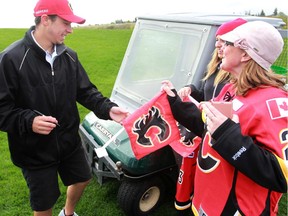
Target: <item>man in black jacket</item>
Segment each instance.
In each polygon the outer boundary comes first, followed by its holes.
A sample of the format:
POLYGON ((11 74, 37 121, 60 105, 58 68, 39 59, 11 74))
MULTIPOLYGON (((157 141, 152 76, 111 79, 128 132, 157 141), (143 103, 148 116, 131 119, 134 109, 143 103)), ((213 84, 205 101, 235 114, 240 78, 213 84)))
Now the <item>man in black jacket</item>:
POLYGON ((12 44, 0 54, 0 130, 7 132, 10 151, 12 160, 15 165, 21 168, 30 191, 30 203, 35 216, 51 216, 53 207, 60 194, 58 183, 58 173, 65 185, 68 186, 65 206, 59 215, 77 215, 74 211, 75 207, 91 177, 91 171, 86 159, 78 132, 80 120, 77 108, 77 102, 91 110, 100 118, 113 120, 120 123, 128 115, 127 111, 119 107, 101 94, 96 87, 90 81, 75 52, 63 44, 65 37, 72 32, 71 23, 83 24, 86 20, 74 14, 67 0, 39 0, 34 9, 35 23, 26 33, 24 38, 12 44))

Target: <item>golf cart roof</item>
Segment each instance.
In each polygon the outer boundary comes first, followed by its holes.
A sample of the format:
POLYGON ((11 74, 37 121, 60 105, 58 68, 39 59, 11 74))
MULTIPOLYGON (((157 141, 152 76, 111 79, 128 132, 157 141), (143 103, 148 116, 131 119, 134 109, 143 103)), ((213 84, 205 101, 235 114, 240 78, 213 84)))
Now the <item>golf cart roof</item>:
POLYGON ((279 18, 267 17, 262 17, 245 15, 233 14, 214 14, 194 13, 170 13, 172 14, 154 15, 149 15, 139 16, 138 19, 154 20, 170 22, 194 23, 202 24, 215 25, 217 26, 222 24, 223 23, 233 19, 241 17, 242 18, 247 20, 248 21, 255 21, 260 20, 265 21, 271 24, 276 28, 281 28, 286 25, 283 21, 283 20, 279 18))

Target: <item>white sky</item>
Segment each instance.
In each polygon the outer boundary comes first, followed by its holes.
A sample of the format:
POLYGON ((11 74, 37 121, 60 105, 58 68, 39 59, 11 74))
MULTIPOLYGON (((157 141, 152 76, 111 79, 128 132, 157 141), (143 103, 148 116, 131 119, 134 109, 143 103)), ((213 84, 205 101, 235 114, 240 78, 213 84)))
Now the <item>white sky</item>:
MULTIPOLYGON (((284 12, 287 16, 288 12, 288 5, 287 0, 207 0, 140 0, 88 0, 70 0, 73 9, 75 14, 86 19, 86 23, 83 25, 93 24, 101 24, 110 23, 120 19, 124 21, 128 20, 133 21, 137 16, 151 14, 158 14, 178 12, 201 12, 224 13, 244 14, 249 11, 253 14, 260 14, 261 10, 264 10, 265 14, 268 15, 272 14, 277 7, 278 12, 284 12)), ((33 10, 37 1, 38 0, 9 0, 1 3, 0 12, 0 28, 28 28, 34 24, 33 10)))

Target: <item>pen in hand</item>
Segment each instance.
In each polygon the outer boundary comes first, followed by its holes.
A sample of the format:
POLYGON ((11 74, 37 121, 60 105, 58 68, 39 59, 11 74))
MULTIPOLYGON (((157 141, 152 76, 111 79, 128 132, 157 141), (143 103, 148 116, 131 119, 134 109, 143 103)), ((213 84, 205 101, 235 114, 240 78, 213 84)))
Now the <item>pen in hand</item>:
MULTIPOLYGON (((33 110, 33 112, 34 112, 38 115, 42 116, 46 116, 45 115, 37 110, 33 110)), ((55 123, 56 125, 60 127, 61 126, 57 123, 55 123)))

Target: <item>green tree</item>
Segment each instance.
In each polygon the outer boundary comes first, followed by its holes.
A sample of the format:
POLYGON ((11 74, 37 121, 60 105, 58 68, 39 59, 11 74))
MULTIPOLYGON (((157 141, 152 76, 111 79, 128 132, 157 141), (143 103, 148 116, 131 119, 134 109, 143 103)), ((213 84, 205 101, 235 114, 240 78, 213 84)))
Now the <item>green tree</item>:
POLYGON ((277 16, 278 15, 278 11, 277 8, 275 8, 273 14, 273 16, 277 16))
POLYGON ((260 15, 261 16, 265 16, 264 10, 262 8, 260 15))

